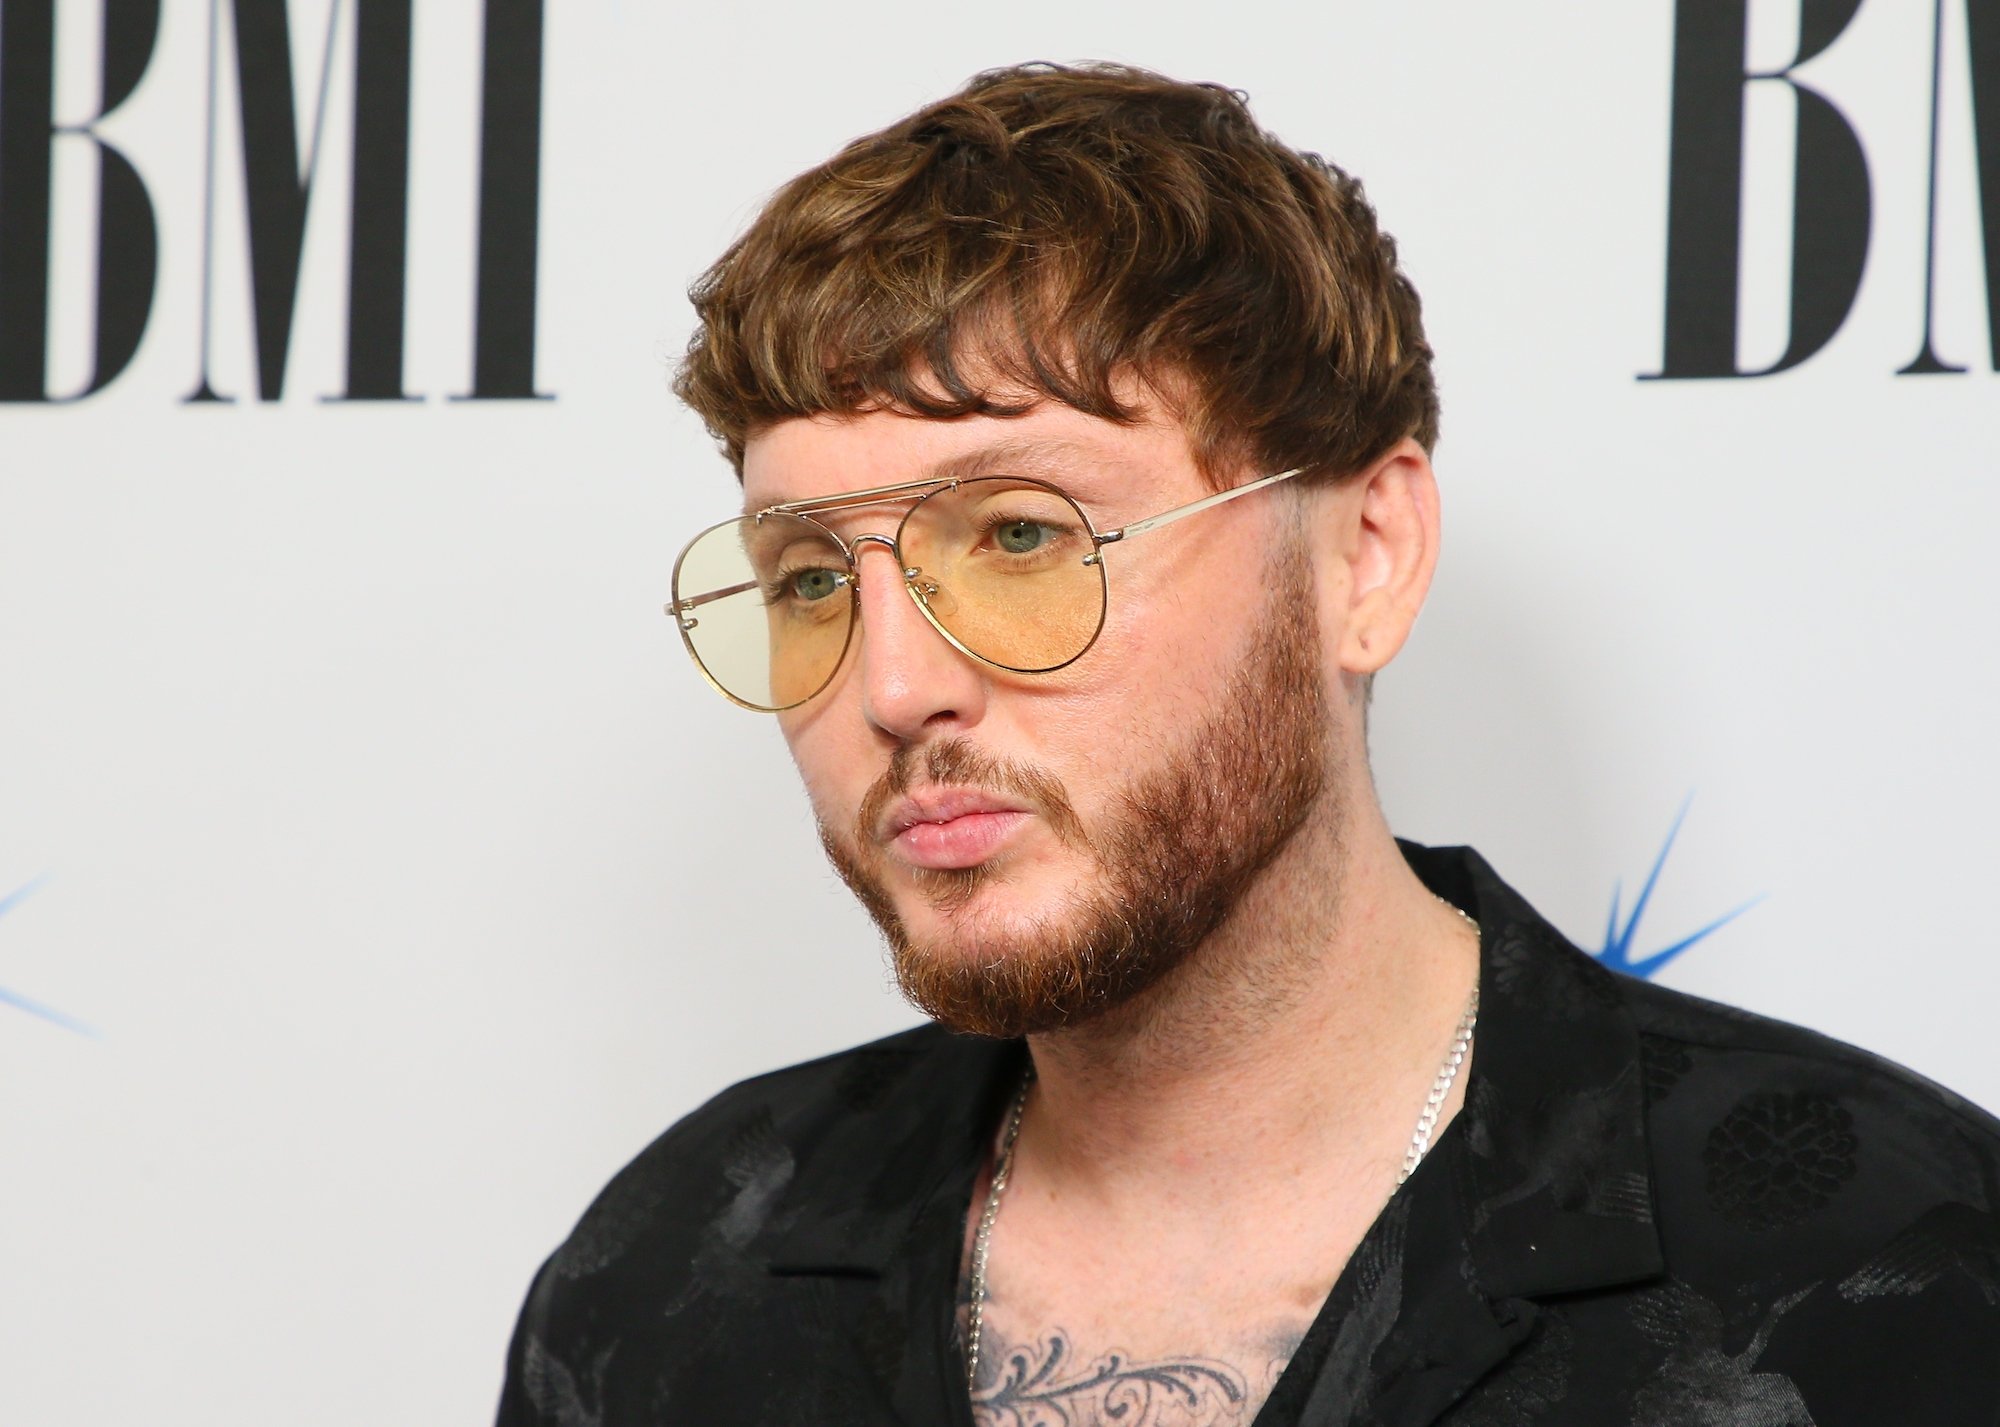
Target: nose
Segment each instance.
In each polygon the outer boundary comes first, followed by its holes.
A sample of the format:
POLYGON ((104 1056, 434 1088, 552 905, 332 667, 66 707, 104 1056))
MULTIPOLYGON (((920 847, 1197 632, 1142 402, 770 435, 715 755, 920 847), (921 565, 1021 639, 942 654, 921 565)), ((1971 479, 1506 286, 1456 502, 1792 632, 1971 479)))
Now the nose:
POLYGON ((862 713, 870 725, 901 741, 965 727, 983 716, 986 682, 982 668, 951 645, 926 618, 913 596, 892 542, 887 537, 864 535, 853 540, 861 612, 859 661, 862 713))

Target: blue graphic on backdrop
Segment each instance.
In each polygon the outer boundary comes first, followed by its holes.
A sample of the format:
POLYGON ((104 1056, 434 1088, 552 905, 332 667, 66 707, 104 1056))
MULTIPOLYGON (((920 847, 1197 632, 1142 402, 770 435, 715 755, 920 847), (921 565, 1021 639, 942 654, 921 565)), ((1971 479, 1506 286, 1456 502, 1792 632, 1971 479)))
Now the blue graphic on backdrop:
MULTIPOLYGON (((89 1036, 97 1034, 92 1028, 57 1010, 0 986, 0 1004, 9 1005, 68 1029, 89 1036)), ((4 916, 9 910, 40 887, 43 879, 36 878, 0 898, 0 916, 4 916)))
POLYGON ((1622 928, 1619 923, 1622 882, 1615 884, 1603 949, 1594 954, 1610 969, 1648 979, 1676 958, 1729 923, 1763 899, 1754 898, 1667 947, 1642 958, 1633 957, 1633 946, 1640 924, 1691 802, 1691 796, 1676 815, 1663 845, 1622 928))

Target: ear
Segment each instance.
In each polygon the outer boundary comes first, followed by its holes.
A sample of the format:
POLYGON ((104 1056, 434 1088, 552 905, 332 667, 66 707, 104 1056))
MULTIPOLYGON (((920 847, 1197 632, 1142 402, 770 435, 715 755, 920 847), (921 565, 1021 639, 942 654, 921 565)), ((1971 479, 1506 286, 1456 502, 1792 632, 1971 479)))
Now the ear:
POLYGON ((1413 440, 1405 438, 1361 471, 1332 489, 1337 516, 1322 545, 1321 627, 1343 673, 1358 677, 1373 674, 1392 660, 1407 639, 1430 586, 1439 544, 1439 498, 1428 454, 1413 440))

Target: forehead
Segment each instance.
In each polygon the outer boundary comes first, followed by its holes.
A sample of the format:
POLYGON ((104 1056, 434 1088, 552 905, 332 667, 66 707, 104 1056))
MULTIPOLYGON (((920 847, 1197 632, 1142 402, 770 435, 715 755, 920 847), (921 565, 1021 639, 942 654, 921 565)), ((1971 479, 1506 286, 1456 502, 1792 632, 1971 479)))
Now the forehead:
POLYGON ((789 419, 761 432, 745 443, 744 506, 748 510, 908 481, 1001 474, 1029 476, 1061 486, 1086 505, 1138 501, 1179 489, 1196 474, 1182 428, 1170 418, 1150 418, 1127 425, 1102 420, 1053 403, 1045 403, 1018 417, 977 416, 938 421, 890 412, 789 419))

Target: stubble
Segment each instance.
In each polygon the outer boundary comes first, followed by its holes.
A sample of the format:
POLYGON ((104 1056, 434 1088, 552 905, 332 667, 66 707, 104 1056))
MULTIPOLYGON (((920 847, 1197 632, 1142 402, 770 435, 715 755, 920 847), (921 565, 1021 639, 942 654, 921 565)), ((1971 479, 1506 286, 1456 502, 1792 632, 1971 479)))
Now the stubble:
MULTIPOLYGON (((1253 637, 1211 713, 1112 799, 1096 828, 1080 819, 1059 779, 1027 763, 993 758, 959 737, 899 749, 864 800, 851 832, 819 831, 830 862, 884 932, 899 988, 915 1006, 952 1030, 992 1037, 1014 1037, 1078 1025, 1130 1002, 1189 962, 1332 790, 1328 765, 1332 741, 1326 713, 1310 569, 1301 551, 1280 555, 1253 637), (926 781, 982 787, 1027 801, 1062 842, 1086 854, 1094 872, 1071 889, 1064 907, 1028 926, 984 935, 972 927, 934 944, 913 936, 880 876, 863 856, 889 803, 926 781)), ((939 916, 957 917, 1005 873, 988 866, 919 875, 917 889, 939 916)))

